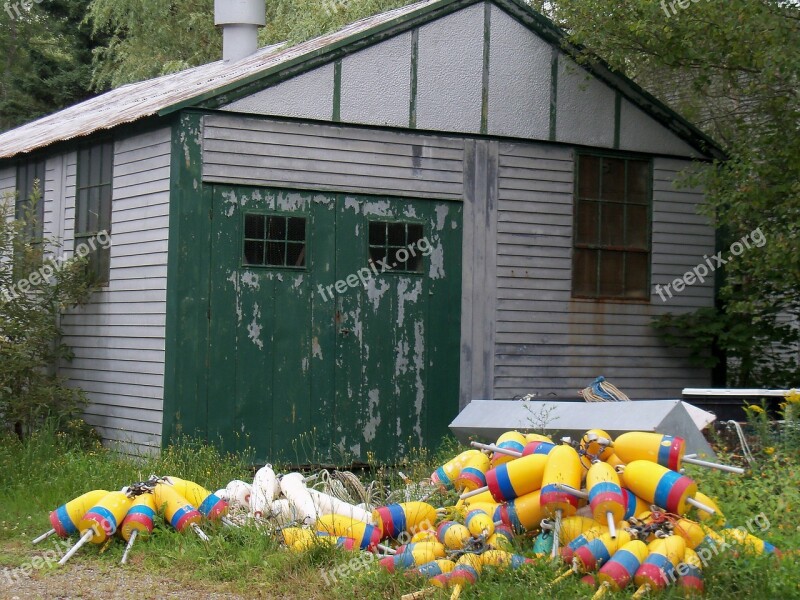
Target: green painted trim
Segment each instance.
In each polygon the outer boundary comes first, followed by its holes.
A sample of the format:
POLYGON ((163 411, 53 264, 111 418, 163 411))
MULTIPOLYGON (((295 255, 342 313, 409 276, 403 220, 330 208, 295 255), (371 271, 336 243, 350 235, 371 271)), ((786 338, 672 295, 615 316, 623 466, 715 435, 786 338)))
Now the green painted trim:
POLYGON ((341 122, 341 95, 342 73, 342 60, 340 59, 334 63, 334 79, 333 102, 332 122, 341 122))
POLYGON ((412 30, 412 43, 410 83, 409 127, 416 130, 417 122, 417 104, 418 82, 418 69, 419 47, 419 28, 412 30))
POLYGON ((197 436, 207 439, 208 404, 207 383, 208 373, 207 364, 209 317, 209 268, 211 251, 210 226, 211 187, 202 184, 202 128, 203 114, 197 111, 184 111, 173 120, 171 146, 171 169, 167 282, 164 398, 162 432, 162 445, 166 446, 179 435, 197 436))
POLYGON ((491 45, 491 2, 487 0, 484 4, 484 24, 483 47, 482 97, 482 104, 480 133, 485 135, 488 134, 488 117, 489 95, 490 43, 491 45))
POLYGON ((568 41, 567 34, 546 17, 538 13, 522 0, 490 0, 543 39, 558 47, 577 62, 582 68, 608 85, 697 150, 708 156, 726 161, 727 156, 722 148, 711 138, 690 122, 624 75, 612 69, 602 58, 598 57, 582 46, 568 41))
POLYGON ((559 51, 557 46, 553 45, 551 51, 551 74, 550 97, 549 134, 548 141, 556 141, 557 107, 558 81, 559 51))
POLYGON ((190 107, 215 108, 256 92, 287 79, 331 62, 347 55, 438 19, 480 2, 482 0, 440 0, 414 11, 379 24, 368 30, 347 36, 235 82, 223 86, 164 108, 158 114, 163 116, 190 107))
POLYGON ((614 149, 619 149, 620 143, 621 114, 621 103, 622 97, 618 90, 615 94, 615 99, 614 132, 614 140, 613 145, 614 149))

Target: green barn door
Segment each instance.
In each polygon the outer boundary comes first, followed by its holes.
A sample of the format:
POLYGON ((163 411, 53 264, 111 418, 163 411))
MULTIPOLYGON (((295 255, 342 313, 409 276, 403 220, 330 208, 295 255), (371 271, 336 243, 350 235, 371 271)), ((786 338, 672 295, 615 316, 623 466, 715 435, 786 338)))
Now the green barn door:
POLYGON ((336 273, 341 293, 337 294, 336 411, 335 444, 342 456, 389 461, 406 455, 413 448, 437 445, 457 411, 459 369, 461 252, 461 204, 446 202, 343 196, 337 216, 336 273))
POLYGON ((335 212, 333 199, 303 193, 252 188, 215 186, 213 195, 210 321, 209 437, 231 450, 255 449, 257 461, 280 457, 301 463, 319 461, 314 452, 329 446, 324 431, 329 425, 319 417, 325 390, 332 389, 332 360, 325 361, 320 347, 333 343, 329 325, 324 331, 316 324, 331 322, 331 308, 316 299, 312 289, 333 274, 335 212))
POLYGON ((457 411, 459 377, 461 208, 458 203, 373 198, 216 185, 213 192, 211 269, 208 428, 209 438, 231 450, 256 449, 256 461, 286 459, 293 462, 346 464, 370 459, 391 460, 420 445, 435 445, 457 411))

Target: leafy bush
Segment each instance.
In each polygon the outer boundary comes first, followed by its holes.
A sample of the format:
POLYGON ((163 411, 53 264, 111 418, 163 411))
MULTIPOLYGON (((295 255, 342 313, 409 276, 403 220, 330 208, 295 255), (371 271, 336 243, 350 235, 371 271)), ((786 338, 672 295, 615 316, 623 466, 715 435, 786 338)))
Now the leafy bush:
POLYGON ((79 257, 65 261, 52 255, 58 245, 56 241, 30 234, 37 230, 35 207, 41 196, 37 180, 23 218, 13 219, 13 196, 6 194, 0 203, 0 421, 4 427, 13 428, 19 437, 27 435, 50 416, 63 423, 75 415, 85 401, 83 392, 65 385, 65 379, 57 375, 56 366, 60 360, 71 358, 71 352, 63 342, 59 321, 61 310, 86 302, 93 289, 86 265, 86 258, 79 257))

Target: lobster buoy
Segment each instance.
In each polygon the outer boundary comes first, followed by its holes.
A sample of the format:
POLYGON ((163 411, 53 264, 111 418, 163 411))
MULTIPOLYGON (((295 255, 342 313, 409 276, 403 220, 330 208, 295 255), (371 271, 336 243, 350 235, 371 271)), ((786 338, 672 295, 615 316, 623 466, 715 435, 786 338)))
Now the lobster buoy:
POLYGON ((555 525, 553 539, 553 556, 557 556, 559 549, 559 540, 561 521, 563 517, 576 515, 578 507, 578 499, 573 495, 559 489, 558 485, 565 485, 575 489, 580 489, 583 470, 579 455, 571 446, 561 445, 551 450, 547 457, 547 462, 544 469, 540 500, 541 506, 547 516, 555 517, 555 525))
MULTIPOLYGON (((521 456, 528 441, 524 435, 517 431, 508 431, 499 436, 495 444, 499 448, 519 453, 517 456, 521 456)), ((511 461, 515 459, 514 455, 498 452, 494 452, 491 459, 491 467, 495 468, 500 465, 511 461)))
POLYGON ((537 454, 532 454, 527 456, 502 464, 486 473, 486 481, 488 489, 496 502, 506 502, 537 490, 541 488, 546 465, 550 459, 549 455, 537 454))
POLYGON ((487 539, 495 533, 495 524, 493 519, 486 511, 479 509, 475 509, 470 511, 467 515, 464 523, 472 536, 476 538, 481 537, 487 539))
POLYGON ((102 544, 117 531, 117 527, 121 524, 133 501, 125 491, 114 491, 107 494, 83 515, 78 524, 78 529, 81 535, 80 539, 62 558, 58 564, 63 565, 86 543, 102 544))
POLYGON ((406 575, 423 577, 428 579, 451 572, 455 566, 455 562, 447 559, 437 559, 408 570, 406 575))
POLYGON ((164 478, 165 482, 174 487, 177 492, 191 504, 197 507, 198 511, 206 518, 210 520, 217 520, 222 518, 228 513, 228 504, 216 495, 198 484, 194 482, 176 477, 169 476, 164 478))
POLYGON ((334 514, 321 516, 316 522, 316 529, 329 535, 337 537, 349 537, 355 539, 358 543, 360 548, 364 550, 374 550, 381 540, 381 530, 374 526, 353 518, 334 514))
POLYGON ((614 453, 625 462, 631 462, 637 460, 648 460, 671 470, 679 471, 684 463, 709 468, 715 468, 723 471, 741 474, 746 471, 742 468, 719 464, 688 457, 685 456, 685 441, 682 437, 646 432, 628 432, 619 436, 614 442, 614 453))
POLYGON ((590 506, 595 520, 599 522, 606 522, 612 537, 616 537, 616 521, 622 520, 626 512, 626 502, 622 492, 617 474, 613 467, 603 462, 596 462, 589 469, 586 479, 590 506))
POLYGON ((392 504, 376 508, 371 515, 372 521, 381 532, 382 538, 396 538, 405 532, 414 533, 431 528, 435 525, 437 518, 436 508, 425 502, 413 501, 404 503, 392 504))
POLYGON ((632 581, 641 564, 648 557, 648 549, 646 544, 639 540, 632 540, 620 548, 607 563, 602 566, 596 575, 599 582, 599 588, 591 600, 598 600, 608 591, 618 592, 626 588, 632 581))
POLYGON ((445 554, 444 546, 437 542, 424 542, 415 544, 408 544, 392 556, 386 557, 380 560, 380 564, 388 571, 392 573, 396 571, 405 570, 420 566, 435 560, 444 558, 445 554))
POLYGON ((688 596, 697 595, 702 595, 704 591, 704 582, 702 568, 702 561, 694 550, 686 548, 683 560, 678 566, 677 570, 678 574, 678 579, 677 586, 683 590, 684 595, 688 596))
POLYGON ((505 525, 495 525, 495 533, 487 539, 487 545, 491 548, 510 551, 514 546, 514 535, 512 529, 505 525))
MULTIPOLYGON (((593 526, 582 533, 571 539, 571 541, 562 547, 560 553, 565 563, 572 564, 574 553, 577 549, 587 544, 594 539, 595 539, 609 532, 607 526, 595 522, 593 526)), ((565 536, 565 540, 570 538, 565 536)))
POLYGON ((440 523, 437 529, 437 537, 440 543, 444 545, 449 550, 459 550, 463 549, 466 543, 472 538, 469 529, 462 524, 454 521, 445 521, 440 523))
POLYGON ((650 591, 657 590, 663 590, 671 581, 675 581, 675 570, 684 557, 686 548, 686 542, 682 537, 673 535, 668 537, 655 540, 648 545, 649 554, 635 573, 634 581, 638 589, 632 598, 640 598, 650 591))
POLYGON ((744 528, 728 528, 720 531, 720 535, 731 543, 741 545, 747 552, 759 555, 766 553, 775 554, 780 554, 780 551, 772 544, 747 532, 744 528))
POLYGON ((532 564, 535 562, 533 559, 525 557, 521 555, 501 550, 494 549, 488 550, 479 555, 483 566, 491 566, 499 568, 509 568, 516 569, 525 565, 532 564))
POLYGON ((617 531, 616 537, 612 538, 609 532, 605 533, 598 537, 592 540, 587 544, 575 550, 574 555, 574 559, 582 570, 584 572, 596 571, 612 557, 618 550, 631 541, 631 535, 625 529, 617 531))
POLYGON ((541 503, 541 490, 536 491, 525 495, 499 506, 499 517, 503 524, 512 529, 515 533, 520 534, 529 531, 534 531, 538 529, 542 520, 546 516, 541 503))
POLYGON ((154 498, 151 493, 144 493, 135 498, 123 521, 120 529, 120 533, 127 544, 121 560, 121 564, 126 564, 129 553, 133 546, 138 536, 148 537, 153 532, 156 507, 154 498))
POLYGON ((262 517, 269 512, 271 503, 278 498, 281 492, 279 481, 271 465, 267 464, 256 472, 252 486, 252 491, 250 497, 250 510, 255 517, 262 517))
POLYGON ((698 521, 720 527, 722 527, 726 524, 726 520, 718 505, 713 499, 699 491, 698 490, 694 497, 699 502, 715 510, 715 513, 712 515, 702 510, 697 509, 693 509, 689 512, 696 517, 698 521))
POLYGON ((317 519, 318 515, 315 503, 305 484, 302 474, 298 473, 292 473, 281 477, 280 484, 281 490, 284 496, 290 501, 303 525, 312 525, 317 519))
POLYGON ((311 488, 307 488, 308 493, 310 494, 319 515, 330 514, 337 514, 359 520, 365 523, 372 524, 373 522, 372 514, 360 507, 350 504, 332 496, 311 488))
POLYGON ((489 457, 482 453, 470 456, 463 466, 460 472, 454 479, 454 489, 459 493, 472 491, 486 486, 486 473, 490 467, 490 461, 489 457))
POLYGON ((54 534, 65 539, 79 532, 78 524, 85 513, 93 506, 109 493, 107 490, 93 490, 82 495, 62 505, 50 513, 49 518, 52 527, 49 531, 33 540, 33 544, 37 544, 54 534))
POLYGON ((641 499, 628 489, 623 487, 621 489, 625 504, 625 513, 622 519, 626 521, 633 517, 637 517, 643 513, 650 510, 650 509, 646 502, 641 499))
POLYGON ((478 450, 466 450, 435 470, 431 477, 431 482, 437 486, 447 490, 453 489, 455 480, 458 476, 466 463, 470 460, 470 458, 482 453, 478 450))
POLYGON ((207 536, 203 533, 198 524, 202 519, 202 514, 190 503, 172 486, 165 483, 157 483, 153 492, 156 505, 159 509, 163 508, 165 520, 178 532, 182 532, 188 528, 193 530, 204 541, 208 541, 207 536))
POLYGON ((230 505, 250 509, 250 505, 252 494, 252 487, 249 483, 239 480, 232 480, 227 485, 225 489, 226 493, 224 497, 218 493, 216 494, 220 497, 226 500, 230 505))
POLYGON ((689 504, 714 515, 714 509, 706 506, 694 499, 697 489, 697 484, 690 478, 652 462, 644 460, 636 460, 627 464, 623 472, 626 485, 632 492, 646 501, 665 509, 670 512, 682 515, 686 514, 689 504))

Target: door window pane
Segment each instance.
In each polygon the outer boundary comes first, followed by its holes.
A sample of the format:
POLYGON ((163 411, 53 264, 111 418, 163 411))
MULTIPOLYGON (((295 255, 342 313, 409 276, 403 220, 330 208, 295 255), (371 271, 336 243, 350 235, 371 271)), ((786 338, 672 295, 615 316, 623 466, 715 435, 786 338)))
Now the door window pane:
POLYGON ((244 217, 244 238, 242 264, 249 266, 258 266, 304 268, 306 264, 306 219, 302 217, 291 217, 280 215, 270 215, 254 213, 246 213, 244 217))
POLYGON ((409 273, 421 273, 424 269, 422 250, 420 243, 424 238, 424 226, 418 223, 375 221, 370 221, 368 227, 368 235, 369 243, 368 247, 369 261, 380 264, 386 264, 394 271, 409 273))

